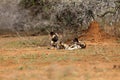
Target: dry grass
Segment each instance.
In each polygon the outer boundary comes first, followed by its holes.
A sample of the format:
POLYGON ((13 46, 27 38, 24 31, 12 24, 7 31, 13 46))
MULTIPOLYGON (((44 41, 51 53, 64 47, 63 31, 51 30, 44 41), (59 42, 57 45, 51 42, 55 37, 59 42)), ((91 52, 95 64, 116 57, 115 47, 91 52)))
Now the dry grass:
POLYGON ((0 44, 0 48, 19 48, 30 47, 34 47, 45 46, 49 45, 49 40, 48 36, 40 36, 36 37, 11 37, 1 38, 0 44), (9 38, 9 39, 8 40, 8 38, 9 38))
MULTIPOLYGON (((47 47, 39 47, 35 45, 34 47, 30 45, 30 47, 26 46, 28 44, 22 45, 24 44, 18 43, 17 45, 13 45, 16 43, 10 43, 13 42, 20 42, 20 41, 24 42, 24 40, 20 40, 17 38, 1 38, 0 41, 1 44, 0 45, 1 46, 0 51, 0 80, 81 80, 107 80, 105 79, 114 80, 118 80, 120 79, 119 75, 120 77, 120 56, 120 45, 115 45, 117 44, 111 45, 99 45, 101 44, 95 45, 88 45, 86 49, 75 50, 71 51, 63 50, 48 50, 47 47), (3 43, 5 45, 2 47, 3 43), (6 46, 9 45, 11 46, 6 46)), ((30 37, 30 41, 30 43, 32 39, 33 41, 37 39, 40 40, 42 40, 47 37, 43 36, 41 37, 30 37)), ((29 41, 28 37, 24 39, 29 41)))

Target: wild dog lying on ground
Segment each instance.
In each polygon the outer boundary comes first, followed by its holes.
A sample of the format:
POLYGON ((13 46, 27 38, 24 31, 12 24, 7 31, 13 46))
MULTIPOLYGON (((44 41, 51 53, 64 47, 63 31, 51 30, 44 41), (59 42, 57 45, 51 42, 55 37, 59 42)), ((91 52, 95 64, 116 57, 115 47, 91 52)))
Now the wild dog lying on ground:
POLYGON ((69 47, 70 46, 66 44, 61 41, 57 44, 57 49, 68 49, 69 47))
POLYGON ((76 45, 80 46, 81 50, 82 49, 86 48, 86 43, 78 40, 78 38, 74 38, 73 41, 74 45, 76 45))
POLYGON ((74 38, 73 43, 72 45, 68 45, 62 42, 61 42, 57 45, 57 49, 62 49, 71 50, 78 49, 82 49, 86 48, 86 46, 85 42, 82 42, 77 39, 79 38, 74 38))
POLYGON ((81 49, 87 48, 86 47, 86 46, 85 42, 79 41, 78 38, 74 38, 73 40, 73 44, 68 47, 67 46, 67 50, 68 50, 81 49))
POLYGON ((73 40, 73 44, 72 45, 68 45, 60 41, 59 40, 58 34, 54 32, 50 32, 51 42, 51 44, 52 48, 57 49, 62 49, 71 50, 78 49, 82 49, 86 48, 86 44, 85 43, 78 40, 78 38, 74 38, 73 40))

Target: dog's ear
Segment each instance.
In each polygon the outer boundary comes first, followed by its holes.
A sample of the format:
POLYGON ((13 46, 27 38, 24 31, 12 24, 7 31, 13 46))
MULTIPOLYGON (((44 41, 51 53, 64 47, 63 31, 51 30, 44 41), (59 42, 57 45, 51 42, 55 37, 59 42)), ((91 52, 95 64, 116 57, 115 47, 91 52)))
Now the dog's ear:
POLYGON ((74 42, 79 42, 78 38, 74 38, 73 41, 74 42))

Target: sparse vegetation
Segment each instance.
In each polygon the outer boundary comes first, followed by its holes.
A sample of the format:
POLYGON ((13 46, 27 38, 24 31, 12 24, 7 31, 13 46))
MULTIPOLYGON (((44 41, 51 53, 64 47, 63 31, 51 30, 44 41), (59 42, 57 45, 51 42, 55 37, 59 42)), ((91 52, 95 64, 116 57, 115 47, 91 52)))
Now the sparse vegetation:
POLYGON ((38 47, 45 46, 49 46, 49 41, 48 36, 42 36, 38 37, 33 37, 35 38, 31 37, 18 37, 15 41, 14 38, 16 37, 11 38, 11 40, 7 41, 9 40, 2 42, 1 43, 0 48, 18 48, 31 47, 38 47), (5 46, 4 47, 4 45, 5 45, 5 46))
MULTIPOLYGON (((120 19, 119 12, 120 14, 119 5, 119 0, 101 0, 97 1, 93 0, 89 1, 90 0, 73 1, 51 0, 21 0, 17 1, 16 0, 12 1, 8 1, 9 5, 8 4, 9 10, 6 10, 6 15, 5 14, 3 15, 5 20, 4 21, 2 17, 1 20, 0 25, 3 26, 5 26, 12 30, 15 34, 17 30, 21 35, 22 33, 24 34, 28 36, 28 35, 32 35, 34 36, 44 34, 48 34, 47 28, 50 31, 56 31, 60 33, 68 34, 70 34, 65 32, 69 32, 70 32, 76 36, 77 36, 81 35, 82 31, 83 30, 87 29, 91 21, 94 20, 98 21, 100 24, 102 29, 103 29, 110 34, 115 35, 119 37, 119 23, 120 19), (106 31, 106 27, 108 26, 114 28, 112 31, 108 29, 106 31), (11 15, 14 14, 15 16, 11 15), (7 15, 10 14, 9 16, 7 15), (12 21, 11 19, 12 17, 12 21), (13 13, 10 13, 11 12, 13 13), (103 17, 100 17, 101 16, 103 17), (67 31, 66 30, 67 28, 67 31)), ((4 2, 6 3, 1 3, 1 14, 5 13, 4 12, 4 8, 6 9, 6 7, 2 5, 6 4, 7 6, 7 1, 4 2)))
POLYGON ((60 80, 67 79, 72 80, 72 79, 76 80, 80 79, 80 75, 81 77, 81 79, 87 79, 85 80, 94 79, 102 78, 100 77, 107 79, 104 76, 110 77, 112 79, 120 78, 119 77, 119 63, 118 65, 120 57, 119 55, 120 49, 119 51, 120 46, 118 44, 117 47, 114 43, 114 45, 87 45, 87 48, 85 49, 74 50, 70 51, 64 50, 47 50, 47 47, 39 47, 39 49, 35 43, 34 48, 33 45, 26 42, 29 41, 31 42, 31 40, 35 40, 38 39, 38 42, 44 39, 46 37, 42 36, 40 37, 23 37, 22 41, 21 39, 20 41, 17 37, 11 38, 1 38, 0 41, 0 78, 1 80, 8 79, 8 76, 10 80, 23 79, 29 79, 27 80, 33 79, 40 80, 38 79, 51 80, 60 80), (115 75, 113 74, 117 74, 118 76, 113 77, 113 76, 110 75, 115 75), (115 66, 114 68, 114 65, 117 65, 117 67, 115 66), (29 45, 29 47, 28 48, 28 43, 29 45), (16 43, 17 41, 17 45, 16 43), (16 73, 17 71, 17 75, 16 73), (6 76, 7 74, 7 78, 6 76))
POLYGON ((120 7, 120 0, 1 0, 0 3, 0 80, 108 80, 106 79, 113 80, 120 80, 120 39, 118 38, 120 35, 120 7), (86 43, 86 48, 84 49, 69 50, 59 49, 53 49, 49 48, 50 46, 50 42, 48 34, 51 30, 58 33, 60 38, 59 38, 62 42, 67 44, 71 44, 73 38, 78 37, 78 39, 86 43))
MULTIPOLYGON (((92 20, 98 20, 98 21, 102 27, 100 27, 108 33, 112 35, 120 36, 119 35, 119 27, 115 27, 118 26, 119 26, 119 18, 120 20, 118 13, 119 15, 119 1, 110 1, 112 2, 106 1, 94 1, 94 0, 90 2, 89 1, 85 1, 79 2, 73 1, 69 2, 68 0, 68 3, 60 0, 61 1, 51 0, 53 1, 45 0, 46 1, 40 0, 30 0, 32 1, 26 0, 21 0, 20 4, 21 4, 22 7, 33 12, 34 13, 38 12, 35 14, 43 17, 42 13, 45 16, 50 17, 48 18, 45 19, 47 20, 48 22, 47 26, 52 26, 48 28, 50 29, 48 30, 52 31, 56 31, 61 33, 66 34, 65 36, 64 34, 65 38, 67 34, 71 34, 70 33, 77 37, 77 36, 81 35, 82 31, 83 30, 87 29, 89 25, 92 20), (108 29, 106 30, 107 25, 115 29, 112 30, 112 31, 108 29), (109 7, 105 4, 111 5, 111 3, 113 7, 109 7), (103 2, 103 4, 100 3, 103 2), (109 20, 113 19, 112 20, 112 21, 109 20), (37 7, 38 9, 35 8, 37 7), (43 11, 38 11, 41 10, 43 11), (48 14, 45 13, 47 12, 48 14), (102 13, 97 13, 100 12, 102 13), (97 5, 94 5, 95 4, 97 5), (104 6, 106 7, 103 7, 104 6), (37 11, 34 11, 35 10, 37 11), (100 17, 101 16, 103 17, 100 17), (116 20, 118 21, 115 21, 116 20)), ((43 33, 42 32, 42 31, 46 33, 46 31, 47 29, 44 24, 44 28, 43 30, 42 26, 39 26, 39 30, 37 30, 37 33, 36 32, 32 34, 37 34, 43 33), (45 28, 46 30, 44 30, 45 28)), ((44 20, 45 18, 41 18, 44 20)), ((68 39, 70 39, 69 36, 68 39)), ((34 16, 33 18, 35 18, 34 16)), ((42 24, 38 24, 40 25, 42 24)))

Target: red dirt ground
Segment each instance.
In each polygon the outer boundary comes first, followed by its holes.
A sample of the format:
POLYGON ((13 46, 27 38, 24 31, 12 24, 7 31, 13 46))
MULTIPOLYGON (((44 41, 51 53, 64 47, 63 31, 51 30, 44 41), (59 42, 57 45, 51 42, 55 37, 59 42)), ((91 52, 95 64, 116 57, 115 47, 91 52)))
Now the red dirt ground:
POLYGON ((79 37, 80 40, 85 40, 85 41, 87 44, 87 48, 85 49, 69 51, 65 50, 49 50, 45 47, 34 47, 18 48, 14 47, 14 48, 9 47, 9 48, 4 47, 4 48, 1 46, 7 46, 3 44, 5 43, 7 44, 11 41, 18 41, 17 38, 0 38, 0 80, 120 80, 120 43, 118 43, 116 42, 116 38, 109 35, 102 31, 101 30, 98 23, 96 22, 92 22, 89 28, 85 34, 85 35, 79 37))

